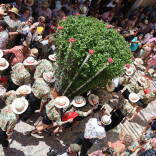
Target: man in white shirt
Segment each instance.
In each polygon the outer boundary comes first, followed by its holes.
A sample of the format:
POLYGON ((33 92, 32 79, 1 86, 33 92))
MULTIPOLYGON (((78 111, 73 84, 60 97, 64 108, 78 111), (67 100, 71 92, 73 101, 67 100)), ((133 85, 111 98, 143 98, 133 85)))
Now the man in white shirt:
POLYGON ((7 29, 8 26, 6 22, 2 20, 0 20, 0 49, 6 49, 6 47, 8 40, 9 37, 7 29))

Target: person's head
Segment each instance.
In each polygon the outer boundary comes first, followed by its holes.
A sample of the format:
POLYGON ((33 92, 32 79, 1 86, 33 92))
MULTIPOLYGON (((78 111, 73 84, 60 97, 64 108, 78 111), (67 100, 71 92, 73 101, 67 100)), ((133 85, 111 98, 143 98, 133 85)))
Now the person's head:
POLYGON ((22 12, 22 13, 25 17, 29 17, 30 15, 30 9, 28 8, 24 8, 22 12))
POLYGON ((132 137, 130 135, 126 134, 123 138, 122 142, 123 142, 126 147, 127 145, 127 147, 131 145, 133 141, 132 137))
POLYGON ((19 10, 17 8, 13 8, 9 10, 8 13, 11 19, 16 20, 19 16, 19 10))
POLYGON ((149 23, 148 19, 145 19, 144 22, 144 24, 148 25, 149 23))
POLYGON ((38 19, 39 24, 43 25, 44 24, 46 20, 44 16, 40 16, 38 19))
POLYGON ((0 20, 0 32, 6 30, 8 28, 8 24, 3 20, 0 20))
POLYGON ((68 153, 77 153, 81 150, 81 146, 77 144, 70 144, 69 148, 67 150, 68 153))
POLYGON ((26 21, 26 25, 31 26, 33 24, 34 20, 34 19, 35 18, 31 17, 26 21))
POLYGON ((49 3, 46 1, 44 1, 44 3, 43 1, 41 5, 42 9, 46 10, 44 9, 47 9, 49 7, 49 3))
POLYGON ((141 40, 142 40, 144 36, 142 35, 144 34, 139 34, 138 39, 141 40))
POLYGON ((147 142, 145 136, 143 135, 141 136, 140 137, 138 141, 139 145, 143 145, 147 142))
POLYGON ((54 44, 55 40, 55 39, 52 35, 48 40, 48 44, 50 45, 54 44))
POLYGON ((102 152, 103 156, 113 156, 113 150, 112 149, 108 147, 109 148, 106 148, 102 149, 102 152))
POLYGON ((23 51, 24 53, 27 52, 28 48, 29 48, 29 44, 25 41, 22 43, 23 47, 23 51))

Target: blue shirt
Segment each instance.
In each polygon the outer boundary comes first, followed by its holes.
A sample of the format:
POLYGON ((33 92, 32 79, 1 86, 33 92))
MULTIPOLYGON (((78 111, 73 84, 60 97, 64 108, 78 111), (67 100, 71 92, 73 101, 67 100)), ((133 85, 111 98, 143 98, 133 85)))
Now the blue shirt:
MULTIPOLYGON (((142 43, 131 43, 130 46, 132 52, 135 52, 141 44, 142 43)), ((138 41, 138 38, 136 37, 135 36, 131 42, 135 42, 138 41)))

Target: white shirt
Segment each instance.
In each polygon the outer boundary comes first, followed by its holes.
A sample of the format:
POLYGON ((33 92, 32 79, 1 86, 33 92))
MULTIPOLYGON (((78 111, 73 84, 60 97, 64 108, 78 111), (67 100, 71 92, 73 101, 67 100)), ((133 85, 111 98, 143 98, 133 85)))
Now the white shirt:
POLYGON ((7 46, 9 36, 7 31, 6 30, 1 32, 0 33, 0 49, 6 49, 6 44, 7 46))

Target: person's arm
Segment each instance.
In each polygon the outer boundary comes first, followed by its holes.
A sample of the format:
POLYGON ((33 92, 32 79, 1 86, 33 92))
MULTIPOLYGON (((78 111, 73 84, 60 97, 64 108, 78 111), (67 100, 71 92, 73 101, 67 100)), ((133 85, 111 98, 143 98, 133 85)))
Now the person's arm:
POLYGON ((10 37, 12 35, 19 35, 21 33, 19 32, 9 32, 10 37))

